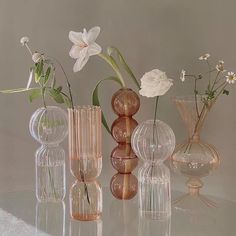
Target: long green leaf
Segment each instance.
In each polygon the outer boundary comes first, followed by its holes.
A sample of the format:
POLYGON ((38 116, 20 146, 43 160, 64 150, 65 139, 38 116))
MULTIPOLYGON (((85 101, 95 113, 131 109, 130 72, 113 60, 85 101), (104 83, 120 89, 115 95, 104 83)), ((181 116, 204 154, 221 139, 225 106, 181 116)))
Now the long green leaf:
POLYGON ((36 99, 42 96, 42 90, 43 89, 39 88, 34 90, 30 93, 29 98, 30 102, 31 102, 36 99))
POLYGON ((44 81, 44 85, 46 85, 50 77, 51 67, 48 67, 46 71, 44 81))
POLYGON ((42 60, 38 63, 37 64, 35 72, 35 82, 38 83, 40 81, 43 70, 43 60, 42 60))
MULTIPOLYGON (((102 106, 100 105, 99 94, 99 87, 102 82, 107 81, 114 81, 118 83, 118 84, 122 86, 122 84, 120 80, 119 79, 119 78, 113 76, 109 76, 111 77, 108 77, 99 81, 96 86, 94 90, 93 89, 92 98, 92 104, 98 106, 102 106)), ((104 126, 108 132, 109 133, 111 134, 111 132, 106 120, 106 119, 103 112, 102 113, 102 122, 104 126)))
POLYGON ((49 94, 57 103, 61 104, 64 103, 64 99, 59 90, 55 89, 51 89, 49 90, 49 94))
POLYGON ((119 60, 121 64, 125 70, 133 80, 136 85, 138 88, 139 90, 140 88, 140 86, 135 76, 130 68, 126 62, 120 51, 117 48, 113 47, 108 47, 107 50, 108 55, 111 56, 111 55, 114 51, 116 53, 119 60))
POLYGON ((2 93, 10 93, 8 94, 13 93, 28 92, 29 91, 36 90, 39 88, 20 88, 16 89, 4 90, 0 91, 2 93))

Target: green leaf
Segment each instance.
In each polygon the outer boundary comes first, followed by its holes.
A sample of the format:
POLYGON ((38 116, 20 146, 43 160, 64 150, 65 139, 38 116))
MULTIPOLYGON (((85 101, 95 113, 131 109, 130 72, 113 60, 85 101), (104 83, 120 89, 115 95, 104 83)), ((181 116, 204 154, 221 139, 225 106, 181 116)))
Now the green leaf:
POLYGON ((40 89, 36 89, 31 92, 29 96, 29 98, 30 102, 31 102, 36 99, 42 96, 42 89, 38 88, 40 89))
POLYGON ((46 71, 45 77, 44 80, 44 85, 46 85, 50 77, 51 67, 48 67, 46 71))
POLYGON ((53 89, 53 88, 49 90, 49 94, 56 102, 60 104, 64 103, 64 99, 61 93, 57 89, 53 89))
MULTIPOLYGON (((120 85, 122 86, 122 84, 119 79, 119 78, 113 76, 109 76, 111 77, 108 77, 104 79, 99 81, 96 86, 94 90, 93 89, 92 98, 92 104, 96 106, 102 106, 100 105, 99 94, 99 87, 102 82, 107 81, 112 81, 116 82, 120 85)), ((111 134, 111 132, 106 120, 106 119, 103 112, 102 113, 102 122, 104 126, 108 132, 109 133, 111 134)))
POLYGON ((140 88, 140 86, 135 76, 130 68, 126 62, 120 51, 117 48, 113 47, 108 47, 107 50, 108 55, 111 56, 111 55, 114 51, 116 53, 119 60, 121 64, 125 70, 132 79, 138 88, 139 90, 140 88))
POLYGON ((40 81, 43 69, 43 60, 40 61, 40 62, 36 64, 35 77, 35 82, 38 83, 40 81))
POLYGON ((29 89, 25 88, 20 88, 16 89, 4 90, 0 91, 2 93, 10 93, 8 94, 13 93, 28 92, 29 91, 39 89, 37 88, 27 88, 29 89))
POLYGON ((225 89, 223 90, 223 94, 228 95, 229 95, 229 91, 225 89))

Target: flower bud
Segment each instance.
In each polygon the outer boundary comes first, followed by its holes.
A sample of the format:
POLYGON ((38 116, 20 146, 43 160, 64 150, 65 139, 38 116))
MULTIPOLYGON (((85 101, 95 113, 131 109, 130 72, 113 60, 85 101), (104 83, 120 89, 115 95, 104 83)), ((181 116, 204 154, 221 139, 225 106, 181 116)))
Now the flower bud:
POLYGON ((34 63, 37 63, 41 61, 42 59, 43 61, 43 55, 37 52, 36 52, 32 55, 32 59, 34 63))

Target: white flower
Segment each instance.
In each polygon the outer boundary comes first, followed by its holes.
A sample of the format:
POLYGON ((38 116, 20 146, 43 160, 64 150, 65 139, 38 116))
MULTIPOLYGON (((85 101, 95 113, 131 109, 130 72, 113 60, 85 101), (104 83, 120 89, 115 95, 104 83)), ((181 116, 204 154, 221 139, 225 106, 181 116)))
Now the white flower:
POLYGON ((182 69, 180 79, 183 83, 184 82, 186 78, 185 79, 186 72, 187 71, 183 70, 182 69))
POLYGON ((34 63, 37 63, 44 59, 43 55, 37 52, 36 52, 32 55, 32 59, 34 63))
POLYGON ((228 72, 228 75, 226 77, 226 82, 230 84, 231 84, 235 83, 236 79, 236 74, 233 72, 228 72))
POLYGON ((152 71, 145 73, 141 79, 141 88, 139 91, 140 95, 148 97, 152 97, 161 96, 165 94, 170 88, 173 84, 173 80, 168 78, 167 79, 166 73, 161 71, 157 69, 152 70, 152 71))
POLYGON ((74 43, 69 53, 69 54, 72 58, 76 59, 76 63, 74 64, 73 71, 76 72, 80 71, 85 65, 87 63, 90 56, 99 54, 102 50, 100 46, 96 43, 95 42, 100 32, 100 27, 93 27, 87 32, 85 28, 83 32, 78 32, 70 31, 69 33, 69 37, 70 41, 74 43))
POLYGON ((208 60, 208 59, 210 56, 210 54, 208 53, 205 54, 199 57, 199 60, 208 60))
POLYGON ((23 46, 29 42, 29 38, 26 36, 25 36, 21 38, 20 41, 22 45, 23 46))
POLYGON ((217 71, 221 72, 225 72, 227 70, 224 70, 224 61, 222 60, 220 60, 218 64, 216 66, 217 71))

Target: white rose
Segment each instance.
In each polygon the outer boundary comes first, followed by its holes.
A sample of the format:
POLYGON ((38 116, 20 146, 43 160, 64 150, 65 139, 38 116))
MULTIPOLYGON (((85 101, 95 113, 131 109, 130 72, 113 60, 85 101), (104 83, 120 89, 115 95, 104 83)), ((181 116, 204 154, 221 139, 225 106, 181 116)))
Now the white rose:
POLYGON ((152 70, 152 71, 145 73, 141 79, 141 88, 139 92, 141 96, 152 97, 161 96, 165 94, 170 88, 173 84, 173 80, 168 78, 166 75, 166 73, 157 69, 152 70))
POLYGON ((32 59, 34 63, 37 63, 44 59, 42 54, 41 54, 37 52, 36 52, 32 55, 32 59))

